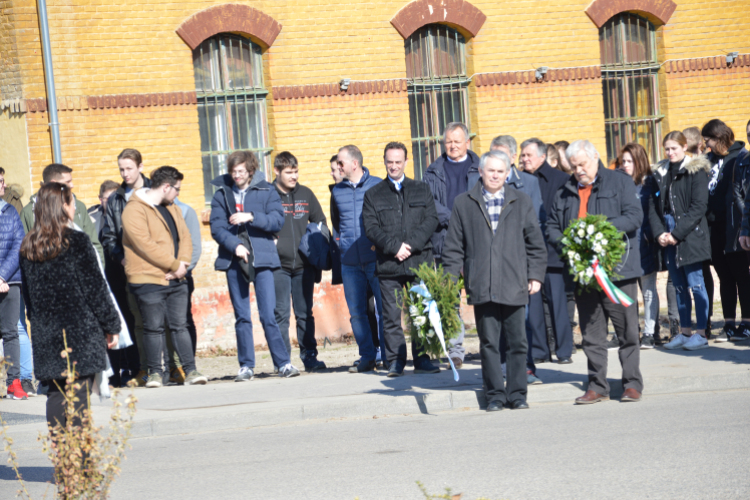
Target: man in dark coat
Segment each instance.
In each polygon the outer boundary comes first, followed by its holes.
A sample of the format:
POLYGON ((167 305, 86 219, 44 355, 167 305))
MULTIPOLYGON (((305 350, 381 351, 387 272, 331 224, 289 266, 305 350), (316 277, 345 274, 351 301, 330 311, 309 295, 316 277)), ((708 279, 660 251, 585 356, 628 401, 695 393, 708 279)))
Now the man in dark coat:
MULTIPOLYGON (((618 230, 625 233, 628 247, 623 261, 614 271, 621 277, 614 284, 630 297, 636 299, 638 287, 637 282, 642 273, 640 261, 639 243, 636 234, 643 221, 643 210, 632 178, 620 170, 612 171, 598 165, 599 156, 594 146, 589 141, 582 140, 573 142, 565 152, 575 173, 557 194, 548 214, 547 227, 548 241, 557 246, 560 255, 562 251, 561 239, 571 220, 582 218, 589 214, 606 216, 608 221, 618 230)), ((609 400, 609 385, 607 381, 607 315, 611 319, 620 342, 619 356, 622 367, 622 383, 625 391, 620 401, 639 401, 643 388, 643 380, 639 366, 639 324, 637 308, 613 303, 600 289, 581 289, 579 284, 575 297, 580 317, 584 351, 588 359, 589 382, 587 392, 576 400, 576 404, 588 404, 609 400)))
POLYGON ((522 192, 504 186, 510 167, 510 159, 504 152, 492 151, 481 157, 479 170, 482 180, 469 191, 456 198, 443 253, 446 271, 455 276, 463 271, 468 302, 473 305, 479 338, 483 380, 489 411, 502 410, 506 403, 513 409, 529 408, 526 402, 527 386, 526 368, 527 346, 525 327, 525 309, 529 295, 539 292, 544 276, 547 255, 543 236, 530 198, 522 192), (501 363, 500 345, 504 342, 507 347, 507 392, 504 384, 501 363))
MULTIPOLYGON (((444 133, 444 142, 445 152, 432 163, 424 173, 423 179, 429 186, 433 196, 439 220, 439 224, 431 239, 433 248, 433 253, 436 265, 440 265, 442 261, 442 251, 451 216, 454 201, 457 196, 470 190, 477 182, 479 178, 478 164, 480 159, 477 154, 470 150, 470 137, 468 128, 465 124, 458 122, 452 122, 446 125, 444 133)), ((465 350, 463 346, 464 332, 463 327, 458 338, 451 340, 449 350, 449 355, 457 368, 461 368, 465 354, 465 350)))
MULTIPOLYGON (((550 309, 551 328, 555 338, 558 363, 565 364, 572 363, 573 335, 567 304, 566 284, 563 274, 563 265, 553 244, 547 240, 548 258, 543 290, 543 295, 550 309)), ((521 143, 521 165, 525 171, 532 174, 538 179, 544 206, 551 207, 557 192, 570 178, 568 174, 553 168, 546 161, 546 146, 540 139, 532 138, 521 143)), ((532 356, 536 362, 546 362, 552 358, 547 337, 543 305, 534 300, 530 304, 529 318, 532 330, 532 356)))
MULTIPOLYGON (((376 246, 377 260, 377 273, 380 284, 383 303, 383 325, 386 357, 389 368, 388 377, 402 376, 407 359, 405 338, 401 323, 402 300, 395 296, 414 279, 416 269, 423 263, 433 263, 430 238, 438 224, 437 214, 431 192, 426 184, 405 177, 404 173, 407 163, 407 149, 401 142, 392 142, 385 146, 384 157, 388 178, 366 192, 363 204, 364 229, 368 238, 376 246)), ((428 354, 420 355, 416 336, 412 336, 411 347, 415 373, 438 373, 440 369, 431 364, 428 354)))

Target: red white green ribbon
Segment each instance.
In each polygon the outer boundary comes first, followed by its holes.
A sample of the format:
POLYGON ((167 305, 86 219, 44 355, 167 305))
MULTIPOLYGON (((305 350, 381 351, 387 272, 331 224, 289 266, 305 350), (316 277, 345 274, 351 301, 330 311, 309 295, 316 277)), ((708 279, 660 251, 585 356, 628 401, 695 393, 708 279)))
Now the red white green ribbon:
POLYGON ((614 285, 607 275, 605 270, 599 266, 598 258, 592 261, 592 268, 594 272, 594 275, 600 287, 611 301, 616 304, 621 304, 627 308, 635 302, 620 289, 614 285))

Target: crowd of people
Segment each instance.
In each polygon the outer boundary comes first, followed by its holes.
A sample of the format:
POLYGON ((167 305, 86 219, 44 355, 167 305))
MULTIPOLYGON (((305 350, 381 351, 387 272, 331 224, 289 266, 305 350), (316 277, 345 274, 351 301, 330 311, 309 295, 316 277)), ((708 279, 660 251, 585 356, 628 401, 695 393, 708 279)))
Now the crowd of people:
MULTIPOLYGON (((348 371, 360 374, 383 368, 389 377, 403 376, 409 356, 402 323, 403 305, 396 292, 413 281, 420 264, 440 265, 454 278, 463 275, 468 303, 474 306, 487 411, 527 408, 527 386, 542 383, 535 370, 540 362, 572 363, 574 318, 577 307, 589 375, 588 389, 575 403, 587 404, 608 400, 607 349, 617 349, 622 367, 623 401, 640 401, 644 387, 639 352, 663 344, 666 349, 698 350, 717 342, 750 340, 750 179, 750 154, 725 123, 715 118, 702 127, 670 132, 662 140, 665 159, 653 165, 641 144, 627 143, 610 165, 605 165, 591 141, 547 143, 532 137, 519 144, 512 135, 497 136, 482 156, 472 151, 468 127, 456 121, 445 126, 443 152, 425 171, 422 181, 407 178, 408 148, 394 141, 384 147, 385 180, 367 169, 360 148, 346 144, 331 159, 330 224, 314 192, 299 182, 300 166, 291 152, 279 152, 273 161, 274 181, 268 183, 255 154, 239 150, 227 156, 225 173, 212 180, 210 231, 219 248, 214 269, 225 273, 235 317, 238 368, 236 383, 254 379, 256 363, 249 286, 253 285, 259 317, 276 373, 285 378, 297 376, 289 334, 290 314, 294 310, 301 367, 309 373, 328 368, 318 357, 313 310, 314 290, 324 270, 332 270, 332 284, 342 284, 359 358, 348 371), (640 328, 638 306, 613 303, 603 291, 575 284, 561 256, 563 232, 571 222, 590 214, 602 215, 623 234, 628 248, 618 267, 615 285, 634 300, 642 290, 644 326, 640 328), (660 334, 657 273, 667 270, 670 336, 660 334), (724 327, 712 335, 713 267, 719 278, 724 327), (740 323, 735 318, 738 299, 741 311, 740 323), (609 321, 616 334, 608 340, 609 321)), ((65 378, 63 330, 85 394, 110 360, 112 387, 129 383, 156 389, 167 383, 202 385, 208 379, 195 368, 196 328, 192 316, 193 270, 200 259, 202 244, 197 213, 178 199, 185 175, 172 166, 161 166, 146 176, 140 151, 125 148, 116 158, 123 183, 104 181, 99 192, 100 204, 89 209, 73 195, 73 169, 58 163, 44 168, 42 186, 25 207, 0 200, 0 330, 7 359, 7 398, 24 399, 46 389, 49 421, 60 420, 65 378)), ((441 371, 412 338, 410 348, 414 374, 433 374, 441 371)), ((452 364, 460 370, 466 356, 463 330, 447 347, 452 364)), ((4 171, 0 168, 0 195, 6 196, 4 171)))

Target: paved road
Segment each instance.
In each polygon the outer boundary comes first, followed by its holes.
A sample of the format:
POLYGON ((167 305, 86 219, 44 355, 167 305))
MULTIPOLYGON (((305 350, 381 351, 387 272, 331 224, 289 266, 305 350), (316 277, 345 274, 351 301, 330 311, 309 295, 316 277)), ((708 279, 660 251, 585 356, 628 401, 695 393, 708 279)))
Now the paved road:
MULTIPOLYGON (((490 414, 477 410, 382 418, 315 421, 231 431, 135 439, 121 476, 115 483, 112 499, 154 498, 205 499, 257 498, 262 499, 421 499, 415 481, 420 480, 435 494, 447 486, 464 493, 463 500, 486 496, 493 499, 604 499, 613 498, 750 499, 750 390, 652 396, 632 405, 614 401, 582 408, 565 403, 535 405, 530 411, 506 411, 490 414)), ((24 449, 19 455, 29 480, 46 481, 52 472, 40 452, 24 449)), ((8 469, 0 466, 0 499, 15 491, 8 469)), ((45 491, 44 482, 31 482, 31 493, 45 491)))

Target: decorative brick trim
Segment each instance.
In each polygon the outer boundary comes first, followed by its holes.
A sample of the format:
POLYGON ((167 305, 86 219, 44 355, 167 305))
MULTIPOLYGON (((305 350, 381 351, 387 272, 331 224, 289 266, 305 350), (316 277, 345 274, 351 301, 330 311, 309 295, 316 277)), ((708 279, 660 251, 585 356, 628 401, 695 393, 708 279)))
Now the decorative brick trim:
POLYGON ((391 23, 403 38, 407 38, 420 28, 430 23, 444 23, 462 28, 470 33, 472 37, 476 36, 486 20, 486 16, 476 7, 467 1, 463 0, 416 0, 404 6, 391 20, 391 23))
POLYGON ((688 59, 672 61, 667 61, 664 65, 665 73, 669 74, 674 73, 682 73, 721 69, 728 69, 742 67, 750 67, 750 54, 740 54, 731 65, 727 65, 725 56, 713 56, 709 57, 688 59))
MULTIPOLYGON (((178 92, 147 94, 130 94, 87 96, 58 96, 57 101, 59 111, 138 107, 168 106, 197 104, 196 91, 190 92, 178 92)), ((28 112, 46 112, 48 107, 46 98, 25 99, 26 108, 28 112)))
POLYGON ((477 87, 500 85, 536 84, 548 82, 555 82, 596 79, 601 78, 601 68, 598 66, 581 67, 556 69, 551 69, 545 74, 543 79, 539 80, 535 79, 535 71, 505 72, 477 74, 474 78, 474 82, 477 87))
POLYGON ((267 47, 272 46, 283 26, 270 16, 254 8, 245 5, 233 4, 223 4, 214 7, 208 8, 195 14, 183 22, 175 32, 194 50, 205 40, 220 33, 233 32, 241 32, 252 36, 260 41, 267 47))
POLYGON ((321 84, 290 86, 281 86, 271 87, 272 100, 306 98, 332 96, 371 94, 407 91, 407 84, 406 79, 394 79, 392 80, 364 81, 355 81, 351 82, 346 92, 341 92, 340 88, 338 83, 328 84, 321 84))
POLYGON ((671 0, 593 0, 585 11, 597 27, 600 28, 610 19, 614 16, 623 12, 640 12, 649 14, 655 18, 662 24, 667 24, 671 16, 677 7, 677 4, 671 0))

